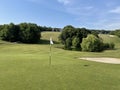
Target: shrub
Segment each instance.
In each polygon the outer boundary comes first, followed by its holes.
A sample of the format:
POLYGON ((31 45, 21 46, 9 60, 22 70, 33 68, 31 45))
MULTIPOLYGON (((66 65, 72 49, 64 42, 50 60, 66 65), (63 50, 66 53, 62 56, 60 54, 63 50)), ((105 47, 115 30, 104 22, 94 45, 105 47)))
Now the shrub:
POLYGON ((72 43, 72 39, 71 38, 67 38, 65 42, 65 49, 70 50, 71 50, 72 43))
POLYGON ((64 46, 65 47, 67 48, 69 46, 68 43, 65 43, 69 41, 66 39, 70 38, 72 40, 69 42, 72 42, 72 45, 69 47, 72 47, 77 50, 80 50, 80 43, 82 42, 82 38, 88 37, 87 36, 90 32, 91 34, 91 31, 84 28, 74 28, 73 26, 69 25, 67 27, 66 25, 63 29, 62 33, 60 34, 59 39, 64 46), (66 46, 66 44, 67 44, 67 45, 66 46))
POLYGON ((80 43, 80 39, 76 37, 72 40, 72 45, 74 50, 81 50, 80 43))
POLYGON ((83 40, 81 44, 82 51, 96 52, 99 52, 103 50, 103 43, 102 39, 99 38, 93 35, 88 35, 87 38, 83 38, 83 40))
POLYGON ((109 43, 104 43, 104 47, 102 48, 107 49, 109 48, 109 43))
POLYGON ((104 49, 114 49, 115 45, 114 43, 104 43, 104 49))
POLYGON ((114 43, 110 43, 109 45, 109 49, 114 49, 115 45, 114 43))

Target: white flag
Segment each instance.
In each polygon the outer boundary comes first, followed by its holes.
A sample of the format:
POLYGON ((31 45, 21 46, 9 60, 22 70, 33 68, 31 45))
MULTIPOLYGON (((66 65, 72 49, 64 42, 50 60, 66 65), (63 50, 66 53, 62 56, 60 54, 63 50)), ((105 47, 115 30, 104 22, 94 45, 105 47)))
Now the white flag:
POLYGON ((54 44, 51 37, 50 38, 50 44, 54 44))

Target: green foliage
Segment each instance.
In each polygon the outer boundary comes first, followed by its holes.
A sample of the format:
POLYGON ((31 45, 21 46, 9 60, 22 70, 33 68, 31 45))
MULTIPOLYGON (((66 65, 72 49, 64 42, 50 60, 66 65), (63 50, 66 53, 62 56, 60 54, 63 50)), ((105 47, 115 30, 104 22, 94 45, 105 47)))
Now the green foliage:
POLYGON ((82 37, 84 38, 88 37, 86 36, 91 33, 91 31, 86 29, 87 28, 79 28, 77 29, 81 32, 78 33, 82 34, 82 37))
POLYGON ((96 36, 96 37, 100 37, 97 35, 100 33, 94 30, 92 30, 91 33, 92 34, 96 36))
POLYGON ((114 30, 116 31, 111 31, 111 33, 109 34, 115 35, 119 37, 120 37, 120 30, 114 30))
MULTIPOLYGON (((66 47, 69 45, 66 45, 66 40, 69 38, 71 38, 72 45, 70 46, 73 47, 75 49, 80 49, 80 43, 82 42, 82 38, 87 37, 88 34, 91 33, 90 31, 84 28, 75 28, 72 26, 69 25, 64 27, 62 32, 59 37, 60 40, 63 45, 64 43, 65 48, 66 47)), ((70 47, 68 47, 68 48, 69 48, 70 47)))
POLYGON ((93 35, 88 35, 88 37, 87 38, 83 38, 83 40, 81 44, 82 51, 96 52, 102 51, 103 49, 103 43, 101 39, 93 35))
POLYGON ((104 49, 114 49, 115 48, 115 44, 113 43, 104 43, 104 49))
POLYGON ((72 39, 71 38, 67 38, 65 42, 65 49, 70 50, 71 50, 72 43, 72 39))
POLYGON ((20 37, 20 41, 24 42, 25 43, 35 43, 39 41, 40 37, 39 29, 38 29, 36 24, 27 23, 29 24, 25 23, 22 23, 18 26, 20 26, 20 34, 19 32, 20 37))
POLYGON ((14 25, 13 23, 8 24, 10 25, 6 25, 0 26, 0 37, 3 41, 4 40, 12 42, 16 42, 19 41, 25 43, 37 43, 40 39, 40 34, 41 36, 40 31, 38 27, 36 24, 28 23, 22 23, 18 25, 14 25))
POLYGON ((8 24, 10 25, 3 25, 3 29, 2 27, 0 31, 0 36, 2 40, 4 40, 12 42, 16 41, 16 40, 18 36, 18 32, 17 34, 18 30, 14 29, 17 27, 12 23, 8 24))
POLYGON ((109 43, 104 43, 104 49, 105 49, 109 48, 109 43))
POLYGON ((73 37, 75 34, 75 28, 73 26, 69 25, 64 27, 62 32, 59 37, 59 38, 62 43, 63 44, 67 44, 65 43, 67 39, 68 38, 73 38, 73 37))
POLYGON ((73 46, 75 50, 80 50, 81 49, 80 44, 80 39, 76 37, 72 40, 72 46, 73 46))
POLYGON ((79 38, 80 42, 79 40, 80 44, 82 42, 82 38, 88 37, 86 36, 91 33, 90 31, 84 28, 76 28, 76 33, 75 37, 79 38))
POLYGON ((108 30, 91 30, 92 34, 94 34, 96 37, 96 34, 108 34, 112 31, 108 30))
POLYGON ((0 34, 0 38, 3 40, 8 40, 8 36, 7 38, 8 34, 8 25, 4 25, 2 29, 1 27, 0 34))
POLYGON ((114 43, 110 43, 109 45, 109 49, 114 49, 115 48, 115 44, 114 43))

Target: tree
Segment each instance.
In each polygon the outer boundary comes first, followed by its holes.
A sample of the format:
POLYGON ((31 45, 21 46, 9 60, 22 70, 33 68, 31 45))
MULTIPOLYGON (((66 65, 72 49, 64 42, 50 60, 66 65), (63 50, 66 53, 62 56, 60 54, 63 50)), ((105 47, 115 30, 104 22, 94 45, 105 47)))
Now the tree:
POLYGON ((119 37, 120 37, 120 30, 114 30, 116 31, 111 31, 111 33, 109 34, 115 35, 119 37))
POLYGON ((87 38, 83 38, 83 40, 81 44, 82 51, 96 52, 102 51, 103 49, 103 43, 102 39, 90 34, 90 35, 87 36, 87 38))
POLYGON ((91 32, 85 28, 76 28, 76 35, 75 35, 78 39, 79 37, 80 43, 82 42, 82 38, 86 38, 88 34, 92 33, 91 32))
POLYGON ((18 26, 20 26, 20 34, 19 32, 20 37, 20 41, 26 43, 35 43, 39 41, 40 39, 40 32, 36 24, 28 23, 29 24, 25 23, 22 23, 18 26))
POLYGON ((76 37, 72 40, 72 46, 73 46, 75 50, 81 50, 80 43, 80 39, 76 37))
POLYGON ((8 35, 9 39, 9 41, 13 42, 17 41, 19 37, 18 32, 19 34, 19 28, 17 28, 17 26, 12 23, 10 23, 9 26, 9 31, 8 29, 9 33, 9 37, 8 35))
POLYGON ((100 37, 98 36, 99 32, 100 31, 95 30, 91 30, 91 34, 95 35, 96 37, 100 37))
POLYGON ((0 39, 8 41, 13 42, 19 41, 25 43, 37 43, 40 39, 41 36, 40 29, 36 24, 28 23, 22 23, 18 25, 15 25, 12 23, 8 24, 2 25, 0 27, 0 39))
POLYGON ((12 42, 16 41, 16 37, 17 33, 16 35, 15 25, 12 23, 11 22, 8 26, 7 24, 3 25, 2 31, 1 29, 0 34, 0 36, 2 40, 4 40, 12 42))
POLYGON ((67 38, 65 42, 65 49, 70 50, 71 50, 72 43, 72 39, 71 38, 67 38))
POLYGON ((62 32, 59 37, 60 40, 62 44, 66 44, 65 43, 67 39, 67 38, 71 38, 72 39, 75 34, 75 28, 73 26, 69 25, 64 27, 62 32))
POLYGON ((0 36, 2 40, 7 40, 8 27, 8 25, 3 25, 3 29, 2 27, 0 31, 0 36))
POLYGON ((111 49, 111 50, 115 48, 115 44, 111 42, 112 43, 104 43, 104 49, 111 49))
POLYGON ((88 37, 86 36, 90 33, 92 33, 90 31, 84 28, 74 28, 73 26, 69 25, 64 27, 62 32, 59 38, 61 42, 65 47, 69 45, 66 45, 66 41, 69 37, 70 38, 72 43, 71 47, 75 49, 76 50, 80 50, 81 49, 80 44, 82 42, 82 38, 88 37))

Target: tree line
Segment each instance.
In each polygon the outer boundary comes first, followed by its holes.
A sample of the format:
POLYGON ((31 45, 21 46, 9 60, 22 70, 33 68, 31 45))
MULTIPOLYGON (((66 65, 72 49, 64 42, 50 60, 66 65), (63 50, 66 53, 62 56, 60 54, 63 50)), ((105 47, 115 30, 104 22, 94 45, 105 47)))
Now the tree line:
POLYGON ((16 25, 13 23, 8 24, 0 25, 0 39, 11 42, 15 42, 30 43, 36 43, 40 40, 41 36, 41 32, 45 31, 49 31, 60 32, 61 30, 61 28, 55 28, 43 26, 39 26, 36 24, 32 23, 28 23, 24 22, 26 23, 21 23, 16 25))
POLYGON ((120 37, 120 30, 118 29, 119 30, 111 31, 110 33, 111 35, 115 35, 119 37, 120 37))
MULTIPOLYGON (((44 31, 62 31, 60 35, 59 38, 59 39, 64 46, 64 49, 72 50, 73 48, 73 50, 86 51, 97 52, 101 51, 105 49, 112 49, 114 48, 114 44, 112 43, 103 43, 103 40, 97 35, 100 33, 104 33, 106 34, 111 32, 107 31, 103 31, 105 30, 99 31, 95 30, 91 30, 84 28, 76 28, 70 25, 65 26, 62 30, 59 28, 55 28, 38 26, 37 24, 31 23, 21 23, 16 25, 13 23, 8 24, 0 25, 0 39, 11 42, 15 42, 30 43, 38 43, 40 40, 41 36, 41 32, 44 31)), ((117 34, 118 34, 119 30, 118 31, 112 32, 110 33, 117 34)))
POLYGON ((101 39, 98 34, 98 33, 95 32, 97 31, 93 31, 85 28, 76 28, 70 25, 66 26, 65 26, 62 31, 59 37, 59 39, 64 46, 64 49, 71 50, 77 50, 82 51, 80 50, 84 51, 97 52, 98 52, 102 51, 106 49, 112 49, 114 48, 114 44, 112 43, 103 43, 102 37, 101 39))
POLYGON ((16 25, 12 23, 8 24, 0 25, 0 39, 11 42, 15 42, 30 43, 37 43, 40 39, 41 35, 39 27, 35 24, 31 23, 21 23, 17 25, 16 25))

